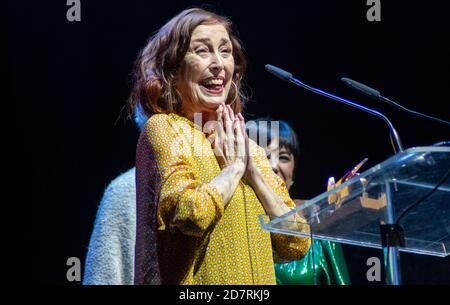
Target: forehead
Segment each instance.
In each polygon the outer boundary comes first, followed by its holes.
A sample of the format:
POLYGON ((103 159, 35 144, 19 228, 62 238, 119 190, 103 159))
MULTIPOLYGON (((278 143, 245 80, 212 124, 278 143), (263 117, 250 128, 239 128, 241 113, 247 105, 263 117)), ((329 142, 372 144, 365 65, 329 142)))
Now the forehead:
POLYGON ((278 138, 273 138, 270 142, 267 147, 267 150, 272 151, 279 149, 279 143, 278 138))
POLYGON ((218 23, 216 24, 206 25, 204 24, 197 26, 194 30, 191 37, 191 41, 198 40, 206 40, 204 39, 213 40, 221 40, 223 39, 230 40, 229 35, 226 29, 222 24, 218 23))
POLYGON ((284 145, 279 146, 279 142, 278 138, 274 138, 268 145, 267 144, 266 151, 272 152, 279 149, 279 152, 286 152, 292 154, 292 153, 288 146, 284 145))

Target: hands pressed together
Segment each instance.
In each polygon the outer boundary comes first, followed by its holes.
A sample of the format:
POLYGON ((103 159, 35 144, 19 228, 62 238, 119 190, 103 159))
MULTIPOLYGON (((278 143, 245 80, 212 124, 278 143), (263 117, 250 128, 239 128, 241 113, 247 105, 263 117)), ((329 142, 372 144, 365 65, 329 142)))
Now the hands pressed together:
POLYGON ((243 116, 239 113, 235 114, 231 107, 227 105, 221 104, 216 111, 217 116, 213 136, 211 140, 213 150, 216 157, 222 170, 220 174, 213 179, 209 184, 213 186, 222 194, 225 202, 229 201, 234 193, 237 186, 242 176, 249 183, 268 215, 279 216, 284 214, 291 210, 291 209, 268 183, 263 175, 262 171, 257 167, 254 159, 256 152, 252 152, 250 148, 250 141, 247 135, 243 116))
POLYGON ((231 166, 238 168, 242 175, 251 181, 253 174, 257 169, 250 153, 249 152, 249 139, 246 132, 245 121, 241 113, 235 114, 231 107, 228 105, 222 104, 216 109, 217 120, 215 128, 215 133, 213 145, 214 152, 222 169, 231 166))

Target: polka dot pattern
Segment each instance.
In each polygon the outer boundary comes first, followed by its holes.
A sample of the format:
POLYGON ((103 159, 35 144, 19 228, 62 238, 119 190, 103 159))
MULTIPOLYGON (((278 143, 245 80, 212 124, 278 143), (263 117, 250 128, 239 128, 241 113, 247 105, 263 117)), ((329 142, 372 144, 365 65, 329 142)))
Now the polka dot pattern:
MULTIPOLYGON (((252 188, 242 179, 226 207, 222 197, 216 189, 207 184, 220 173, 220 168, 209 142, 196 125, 188 119, 175 114, 156 114, 149 119, 138 143, 136 158, 137 220, 135 284, 276 284, 272 249, 276 255, 286 260, 298 259, 307 253, 310 243, 309 239, 285 235, 271 234, 262 230, 259 223, 258 216, 266 213, 252 188)), ((291 207, 295 206, 287 191, 283 180, 273 173, 262 148, 251 142, 250 152, 254 154, 255 162, 262 172, 266 181, 287 205, 291 207)))

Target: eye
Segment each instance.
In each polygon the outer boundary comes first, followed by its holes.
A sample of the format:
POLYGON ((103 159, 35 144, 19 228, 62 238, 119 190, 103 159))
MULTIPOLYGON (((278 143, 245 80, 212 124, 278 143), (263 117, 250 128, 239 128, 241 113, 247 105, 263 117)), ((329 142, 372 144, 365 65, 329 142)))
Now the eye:
POLYGON ((220 51, 220 52, 222 55, 223 56, 228 56, 230 55, 232 51, 231 52, 231 48, 227 47, 223 48, 220 51))
POLYGON ((206 47, 202 47, 195 49, 195 53, 200 55, 205 54, 209 51, 208 50, 206 47))
POLYGON ((289 155, 283 154, 281 154, 279 158, 281 159, 279 160, 282 160, 286 162, 289 162, 290 160, 290 159, 289 155))

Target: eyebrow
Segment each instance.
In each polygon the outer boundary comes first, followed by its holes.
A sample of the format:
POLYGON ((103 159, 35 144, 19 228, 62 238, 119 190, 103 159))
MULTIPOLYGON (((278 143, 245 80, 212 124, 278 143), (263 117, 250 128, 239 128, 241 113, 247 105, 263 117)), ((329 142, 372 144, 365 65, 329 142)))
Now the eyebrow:
MULTIPOLYGON (((206 44, 210 44, 211 42, 210 38, 196 38, 198 39, 194 39, 193 42, 202 42, 206 44)), ((222 38, 220 42, 221 46, 223 44, 230 43, 232 42, 228 39, 222 38)))
POLYGON ((284 148, 280 148, 279 152, 281 153, 285 153, 292 154, 292 153, 289 149, 282 147, 284 148))

